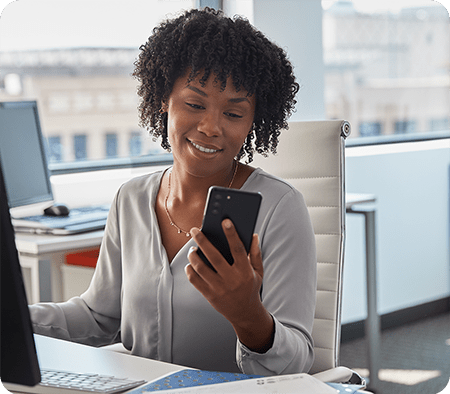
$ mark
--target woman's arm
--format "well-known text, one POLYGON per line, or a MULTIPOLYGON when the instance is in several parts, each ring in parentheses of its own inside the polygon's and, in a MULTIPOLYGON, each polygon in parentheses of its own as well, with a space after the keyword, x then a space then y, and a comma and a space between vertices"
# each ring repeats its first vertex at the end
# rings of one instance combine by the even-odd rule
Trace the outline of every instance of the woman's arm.
POLYGON ((33 305, 29 307, 34 332, 39 334, 91 345, 96 346, 106 345, 115 341, 120 328, 120 318, 121 312, 120 303, 121 281, 119 232, 117 214, 117 194, 111 206, 96 269, 90 285, 87 291, 79 297, 75 297, 66 302, 58 303, 42 303, 33 305))
POLYGON ((247 256, 241 243, 234 239, 237 235, 232 228, 223 227, 228 236, 235 261, 230 267, 198 230, 193 230, 194 239, 216 269, 217 275, 205 265, 194 252, 189 254, 190 263, 186 268, 187 275, 192 284, 202 293, 215 309, 221 313, 231 322, 239 339, 237 355, 238 364, 243 372, 267 375, 273 374, 302 372, 309 370, 313 360, 313 350, 311 334, 314 315, 316 283, 316 260, 314 235, 306 206, 300 193, 293 189, 282 197, 266 216, 260 231, 261 239, 261 254, 257 243, 253 241, 251 253, 247 256), (263 280, 264 285, 261 299, 260 288, 263 280), (262 267, 262 259, 264 263, 264 273, 262 267))
POLYGON ((272 347, 264 354, 253 352, 242 344, 238 342, 237 353, 238 364, 243 372, 265 375, 307 372, 310 368, 314 359, 313 343, 311 334, 313 325, 315 308, 317 267, 316 258, 315 237, 307 208, 302 196, 297 190, 293 189, 282 197, 267 217, 260 231, 260 240, 262 257, 264 262, 264 276, 262 296, 262 303, 272 315, 275 323, 275 335, 272 347))
POLYGON ((254 235, 248 256, 231 220, 227 219, 222 223, 224 232, 227 237, 234 260, 234 265, 230 266, 221 255, 201 232, 195 228, 190 231, 194 239, 217 271, 215 272, 205 265, 193 248, 189 255, 190 264, 185 268, 189 280, 203 295, 217 311, 221 313, 232 325, 240 341, 253 351, 263 353, 271 347, 274 334, 274 323, 270 314, 262 304, 260 296, 260 292, 263 276, 263 266, 259 247, 258 236, 254 235))

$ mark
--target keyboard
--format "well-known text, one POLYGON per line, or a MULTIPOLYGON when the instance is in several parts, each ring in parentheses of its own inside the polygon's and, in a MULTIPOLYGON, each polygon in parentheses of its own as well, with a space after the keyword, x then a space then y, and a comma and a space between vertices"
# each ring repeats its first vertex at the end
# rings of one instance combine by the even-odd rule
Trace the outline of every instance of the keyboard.
POLYGON ((99 205, 99 206, 75 208, 71 209, 69 216, 58 216, 38 215, 17 219, 13 219, 13 223, 16 231, 22 231, 38 233, 69 234, 103 229, 105 226, 110 205, 99 205))
POLYGON ((80 224, 82 223, 105 219, 109 210, 109 205, 100 205, 100 206, 73 208, 70 212, 68 216, 57 216, 39 215, 27 217, 22 219, 23 220, 38 222, 49 227, 58 228, 62 228, 67 226, 80 224))
POLYGON ((41 369, 41 383, 34 387, 32 392, 41 393, 54 393, 63 394, 68 393, 72 394, 76 392, 83 393, 99 393, 108 394, 119 393, 130 390, 147 382, 144 380, 136 380, 96 374, 67 372, 41 369), (38 389, 36 392, 34 389, 38 389))

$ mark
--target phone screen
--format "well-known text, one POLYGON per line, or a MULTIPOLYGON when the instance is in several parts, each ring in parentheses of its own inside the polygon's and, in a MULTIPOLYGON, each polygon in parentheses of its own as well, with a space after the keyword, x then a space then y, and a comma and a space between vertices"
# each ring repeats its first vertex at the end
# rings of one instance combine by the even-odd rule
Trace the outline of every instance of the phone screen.
MULTIPOLYGON (((250 192, 213 186, 209 190, 202 226, 202 231, 210 241, 221 253, 231 266, 234 261, 228 243, 221 224, 224 219, 229 218, 233 223, 242 242, 247 252, 249 252, 262 198, 261 193, 250 192)), ((214 269, 199 247, 197 252, 204 262, 214 270, 214 269)))

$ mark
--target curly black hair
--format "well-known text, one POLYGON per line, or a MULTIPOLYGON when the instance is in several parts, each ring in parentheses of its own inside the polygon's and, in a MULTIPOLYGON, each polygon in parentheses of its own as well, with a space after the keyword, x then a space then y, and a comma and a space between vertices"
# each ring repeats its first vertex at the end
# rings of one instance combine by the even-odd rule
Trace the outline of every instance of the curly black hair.
POLYGON ((138 94, 141 98, 139 108, 140 126, 147 129, 154 138, 162 137, 161 147, 170 150, 167 133, 167 114, 161 110, 163 102, 167 101, 176 80, 190 70, 189 82, 202 74, 199 83, 205 84, 212 73, 223 90, 229 77, 237 90, 244 89, 250 95, 255 95, 256 105, 253 126, 238 156, 239 159, 247 154, 247 162, 252 162, 254 151, 267 156, 268 152, 276 153, 280 130, 287 127, 287 120, 292 113, 296 103, 295 96, 299 89, 294 76, 292 66, 284 50, 270 41, 244 18, 237 16, 233 18, 226 17, 223 12, 209 8, 188 10, 178 17, 164 21, 154 29, 147 42, 140 47, 140 55, 134 64, 135 69, 132 75, 139 81, 138 94))

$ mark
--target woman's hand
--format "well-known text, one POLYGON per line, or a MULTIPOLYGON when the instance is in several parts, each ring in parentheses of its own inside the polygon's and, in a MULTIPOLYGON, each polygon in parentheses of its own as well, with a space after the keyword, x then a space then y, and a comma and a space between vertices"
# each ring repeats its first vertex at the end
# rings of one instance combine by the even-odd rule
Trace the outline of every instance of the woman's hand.
POLYGON ((200 230, 194 228, 190 231, 194 239, 214 268, 216 272, 206 265, 198 255, 195 248, 191 249, 188 256, 190 263, 186 267, 186 273, 190 282, 196 287, 214 308, 226 318, 233 326, 241 342, 251 350, 262 353, 268 350, 272 346, 274 331, 274 323, 272 317, 262 304, 260 297, 260 292, 263 276, 263 267, 258 237, 254 233, 249 253, 248 255, 237 233, 231 220, 227 219, 222 222, 223 229, 228 241, 230 249, 234 259, 234 264, 230 266, 218 250, 214 247, 200 230))

